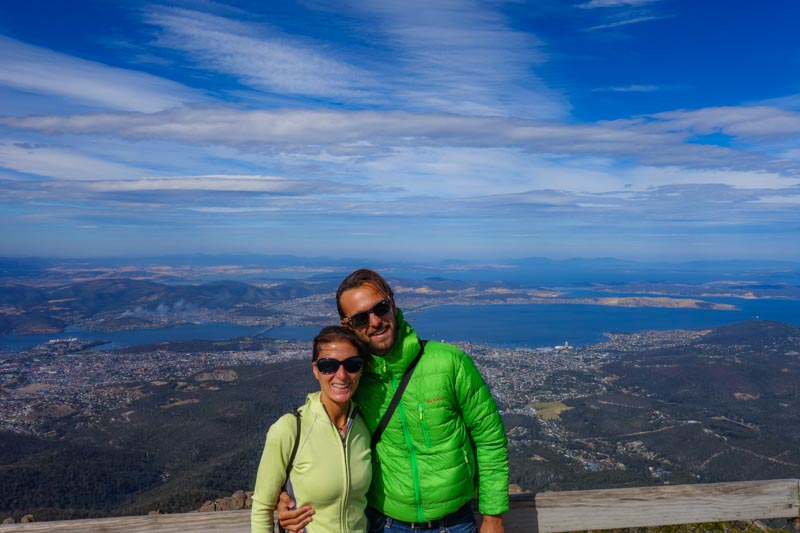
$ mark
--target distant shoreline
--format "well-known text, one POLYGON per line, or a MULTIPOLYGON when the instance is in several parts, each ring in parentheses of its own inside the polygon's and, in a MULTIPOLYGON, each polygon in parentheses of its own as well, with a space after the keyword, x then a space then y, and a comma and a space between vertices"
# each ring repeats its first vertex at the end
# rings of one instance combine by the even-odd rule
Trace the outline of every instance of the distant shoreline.
POLYGON ((653 297, 600 297, 596 298, 555 298, 551 299, 533 298, 522 301, 502 301, 498 302, 484 301, 477 302, 471 301, 443 302, 418 306, 403 307, 407 310, 419 311, 449 305, 461 306, 492 305, 588 305, 634 308, 696 309, 720 311, 739 311, 740 308, 732 304, 726 304, 691 298, 653 297))

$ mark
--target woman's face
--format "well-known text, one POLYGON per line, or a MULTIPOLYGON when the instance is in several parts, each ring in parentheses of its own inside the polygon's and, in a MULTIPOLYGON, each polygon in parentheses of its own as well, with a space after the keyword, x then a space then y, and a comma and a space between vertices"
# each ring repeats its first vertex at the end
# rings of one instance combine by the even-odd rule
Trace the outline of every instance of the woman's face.
MULTIPOLYGON (((348 372, 344 365, 340 365, 334 373, 328 374, 321 372, 316 364, 312 366, 315 378, 319 381, 323 403, 331 402, 339 405, 343 405, 350 401, 357 387, 361 374, 361 370, 354 372, 348 372)), ((319 352, 318 361, 324 359, 333 359, 340 361, 359 356, 358 349, 347 341, 333 341, 319 345, 319 352)))

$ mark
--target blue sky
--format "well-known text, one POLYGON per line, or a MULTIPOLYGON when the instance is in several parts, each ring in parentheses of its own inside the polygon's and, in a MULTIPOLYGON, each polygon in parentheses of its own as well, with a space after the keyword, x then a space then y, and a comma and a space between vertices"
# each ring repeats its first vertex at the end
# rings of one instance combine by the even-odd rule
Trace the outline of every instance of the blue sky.
POLYGON ((261 2, 195 0, 182 2, 2 0, 0 30, 0 255, 100 256, 138 254, 252 252, 314 256, 496 260, 525 256, 655 259, 800 259, 800 1, 536 0, 271 1, 261 2))

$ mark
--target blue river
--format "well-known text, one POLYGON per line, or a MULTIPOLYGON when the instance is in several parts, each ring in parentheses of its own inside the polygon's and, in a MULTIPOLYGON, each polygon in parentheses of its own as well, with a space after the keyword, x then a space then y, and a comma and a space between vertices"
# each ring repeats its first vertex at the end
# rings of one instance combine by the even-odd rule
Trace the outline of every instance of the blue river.
MULTIPOLYGON (((603 341, 605 332, 633 332, 645 330, 696 329, 725 325, 751 319, 775 320, 800 326, 800 300, 768 300, 706 299, 715 302, 734 304, 738 311, 613 307, 578 304, 541 304, 458 306, 444 305, 407 313, 407 318, 423 338, 510 347, 549 347, 567 342, 577 346, 603 341)), ((112 349, 163 341, 197 339, 221 340, 257 334, 264 326, 244 326, 222 323, 206 323, 163 328, 99 333, 70 327, 61 334, 39 335, 0 335, 0 352, 8 353, 21 352, 50 339, 76 337, 83 340, 103 340, 108 342, 97 349, 112 349)), ((267 330, 262 337, 307 340, 313 338, 319 328, 302 326, 289 326, 267 330)))

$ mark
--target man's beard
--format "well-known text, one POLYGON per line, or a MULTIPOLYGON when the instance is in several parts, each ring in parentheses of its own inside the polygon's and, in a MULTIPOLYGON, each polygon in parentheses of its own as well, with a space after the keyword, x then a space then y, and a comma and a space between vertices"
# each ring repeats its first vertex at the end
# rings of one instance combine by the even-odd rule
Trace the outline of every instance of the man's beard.
POLYGON ((379 345, 373 344, 369 338, 368 341, 370 353, 376 356, 383 356, 390 352, 396 343, 398 338, 398 330, 395 323, 392 328, 390 337, 387 342, 383 342, 379 345))

